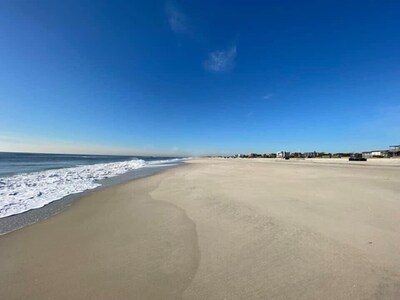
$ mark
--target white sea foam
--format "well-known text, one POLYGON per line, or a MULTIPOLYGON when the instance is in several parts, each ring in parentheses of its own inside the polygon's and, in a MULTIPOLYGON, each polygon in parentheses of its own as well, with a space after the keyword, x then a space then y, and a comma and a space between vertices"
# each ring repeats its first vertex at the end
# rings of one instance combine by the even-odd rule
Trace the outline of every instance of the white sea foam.
MULTIPOLYGON (((0 218, 17 214, 33 209, 42 207, 47 204, 53 201, 58 200, 68 195, 79 193, 89 189, 93 189, 101 185, 98 181, 106 178, 118 176, 132 170, 148 166, 144 160, 136 160, 88 165, 29 173, 20 174, 9 177, 0 178, 0 218)), ((170 161, 155 161, 150 164, 162 164, 170 161)))
POLYGON ((175 159, 158 160, 150 161, 146 162, 148 166, 159 166, 167 164, 172 165, 177 162, 184 160, 187 160, 191 158, 173 158, 175 159))

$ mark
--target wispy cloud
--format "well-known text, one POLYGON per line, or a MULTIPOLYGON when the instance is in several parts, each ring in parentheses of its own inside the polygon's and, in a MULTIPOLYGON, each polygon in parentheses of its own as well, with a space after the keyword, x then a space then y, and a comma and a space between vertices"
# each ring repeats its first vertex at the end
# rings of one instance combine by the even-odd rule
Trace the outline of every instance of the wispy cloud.
POLYGON ((205 69, 206 69, 210 71, 221 73, 219 72, 225 72, 229 71, 233 69, 235 65, 235 59, 237 55, 237 51, 236 46, 233 47, 225 51, 216 51, 209 53, 208 58, 205 60, 204 65, 205 69))
POLYGON ((168 2, 166 6, 166 12, 168 20, 168 22, 172 31, 177 34, 186 34, 189 32, 188 25, 188 19, 186 15, 173 4, 169 2, 168 2))
POLYGON ((263 96, 263 99, 266 100, 270 99, 274 96, 273 95, 272 93, 268 94, 267 94, 263 96))

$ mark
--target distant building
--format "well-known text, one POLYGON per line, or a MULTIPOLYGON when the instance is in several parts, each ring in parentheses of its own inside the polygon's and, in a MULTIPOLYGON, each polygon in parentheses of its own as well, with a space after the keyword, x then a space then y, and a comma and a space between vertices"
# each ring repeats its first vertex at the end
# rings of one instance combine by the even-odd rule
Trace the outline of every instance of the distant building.
POLYGON ((285 158, 285 159, 290 157, 290 152, 282 151, 278 152, 276 154, 277 159, 278 158, 285 158))
POLYGON ((390 148, 388 152, 390 157, 400 157, 400 145, 392 145, 394 146, 389 146, 389 148, 390 148))
POLYGON ((389 151, 387 150, 374 150, 370 151, 364 152, 362 154, 363 157, 368 158, 381 158, 388 157, 389 155, 389 151))
POLYGON ((293 153, 292 154, 291 152, 290 157, 297 158, 303 158, 303 154, 300 152, 295 152, 293 153))
POLYGON ((304 152, 303 155, 305 158, 313 158, 318 157, 318 153, 315 151, 313 152, 304 152))

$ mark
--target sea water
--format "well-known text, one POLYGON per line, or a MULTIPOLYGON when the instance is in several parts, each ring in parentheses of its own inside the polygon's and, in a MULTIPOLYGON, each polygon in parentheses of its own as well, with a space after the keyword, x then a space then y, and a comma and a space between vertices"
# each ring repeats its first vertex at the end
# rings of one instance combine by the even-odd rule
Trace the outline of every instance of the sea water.
POLYGON ((129 172, 138 171, 144 168, 166 166, 181 162, 183 158, 169 157, 144 157, 122 156, 82 155, 42 154, 20 153, 0 153, 0 219, 19 214, 42 207, 52 202, 68 196, 96 188, 104 184, 105 179, 117 177, 129 172))

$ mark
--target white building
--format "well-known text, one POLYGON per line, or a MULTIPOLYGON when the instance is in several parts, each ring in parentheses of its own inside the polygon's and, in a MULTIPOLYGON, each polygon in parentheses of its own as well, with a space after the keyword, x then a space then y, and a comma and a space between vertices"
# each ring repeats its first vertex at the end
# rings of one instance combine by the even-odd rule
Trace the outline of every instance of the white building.
POLYGON ((278 158, 289 158, 290 156, 290 152, 282 151, 278 152, 276 154, 277 159, 278 158))
POLYGON ((379 158, 380 157, 387 157, 388 155, 388 151, 386 150, 374 150, 372 151, 364 152, 362 153, 363 157, 367 158, 371 158, 375 157, 379 158))

